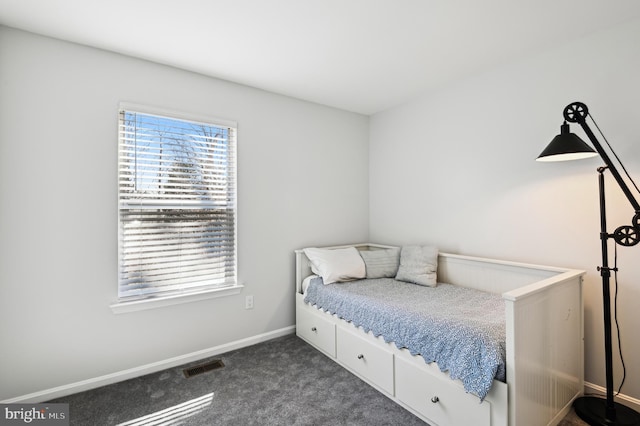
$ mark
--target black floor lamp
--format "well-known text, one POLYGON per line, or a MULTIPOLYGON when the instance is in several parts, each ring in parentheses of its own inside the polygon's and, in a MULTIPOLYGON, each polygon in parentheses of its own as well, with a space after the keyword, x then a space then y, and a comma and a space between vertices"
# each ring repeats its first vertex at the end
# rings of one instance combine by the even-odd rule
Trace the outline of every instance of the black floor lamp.
MULTIPOLYGON (((634 246, 640 242, 640 205, 605 151, 587 124, 586 119, 589 114, 587 105, 576 101, 564 109, 564 123, 561 127, 561 134, 555 137, 537 159, 539 161, 559 161, 585 158, 600 155, 606 166, 598 168, 599 180, 600 214, 601 227, 600 236, 602 249, 602 266, 598 267, 602 278, 605 356, 606 370, 606 399, 588 396, 577 398, 572 406, 578 416, 591 425, 609 425, 640 426, 640 413, 614 401, 612 354, 610 281, 611 271, 617 271, 616 267, 610 268, 608 264, 608 240, 612 239, 618 244, 624 246, 634 246), (607 232, 606 219, 604 173, 608 169, 635 210, 631 225, 619 226, 612 235, 607 232), (570 132, 568 122, 579 123, 595 148, 597 153, 576 135, 570 132)), ((618 158, 618 163, 624 168, 618 158)))

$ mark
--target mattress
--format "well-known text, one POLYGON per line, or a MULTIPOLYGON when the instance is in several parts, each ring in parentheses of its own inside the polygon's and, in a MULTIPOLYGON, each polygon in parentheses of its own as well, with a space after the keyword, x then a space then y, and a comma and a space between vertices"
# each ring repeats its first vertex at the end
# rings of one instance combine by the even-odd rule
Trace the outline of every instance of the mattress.
POLYGON ((400 349, 406 348, 412 355, 420 355, 427 363, 436 362, 441 371, 448 372, 452 379, 461 381, 466 391, 484 399, 494 380, 506 381, 505 318, 505 305, 500 295, 439 282, 436 287, 425 287, 388 278, 359 280, 325 285, 320 277, 309 279, 305 294, 305 302, 339 317, 388 342, 392 342, 400 349))

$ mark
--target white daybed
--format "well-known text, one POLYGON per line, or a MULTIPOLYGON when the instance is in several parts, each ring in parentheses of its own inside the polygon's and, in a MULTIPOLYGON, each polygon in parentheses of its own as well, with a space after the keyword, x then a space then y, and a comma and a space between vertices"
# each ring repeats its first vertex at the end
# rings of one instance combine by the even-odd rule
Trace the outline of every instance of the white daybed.
MULTIPOLYGON (((309 260, 302 250, 296 250, 296 311, 297 335, 398 403, 431 425, 486 425, 499 426, 556 425, 568 412, 573 400, 583 392, 583 326, 582 271, 441 253, 438 257, 438 281, 500 294, 505 301, 506 333, 506 383, 495 380, 484 401, 465 391, 461 382, 452 380, 433 363, 427 364, 422 358, 368 333, 348 322, 305 303, 302 288, 303 279, 312 274, 309 260)), ((374 244, 352 245, 359 250, 379 250, 393 247, 374 244)), ((349 246, 328 247, 328 249, 344 248, 349 246)))

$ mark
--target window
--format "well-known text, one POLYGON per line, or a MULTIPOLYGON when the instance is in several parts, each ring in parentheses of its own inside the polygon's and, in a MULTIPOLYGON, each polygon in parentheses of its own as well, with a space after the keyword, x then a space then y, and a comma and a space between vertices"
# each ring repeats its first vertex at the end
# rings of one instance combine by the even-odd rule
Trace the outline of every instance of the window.
POLYGON ((118 187, 119 197, 119 303, 169 296, 183 295, 236 286, 236 216, 236 124, 204 120, 188 120, 179 114, 158 114, 149 109, 137 108, 121 108, 119 115, 118 187))

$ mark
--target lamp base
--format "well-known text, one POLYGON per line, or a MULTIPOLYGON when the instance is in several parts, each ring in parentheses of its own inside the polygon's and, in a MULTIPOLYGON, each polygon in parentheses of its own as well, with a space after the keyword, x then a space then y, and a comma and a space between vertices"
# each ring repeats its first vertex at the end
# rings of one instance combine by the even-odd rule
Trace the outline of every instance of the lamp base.
POLYGON ((624 405, 614 402, 615 412, 615 419, 607 419, 606 412, 606 399, 595 397, 580 397, 575 400, 573 404, 574 412, 583 420, 592 426, 640 426, 640 413, 624 405))

